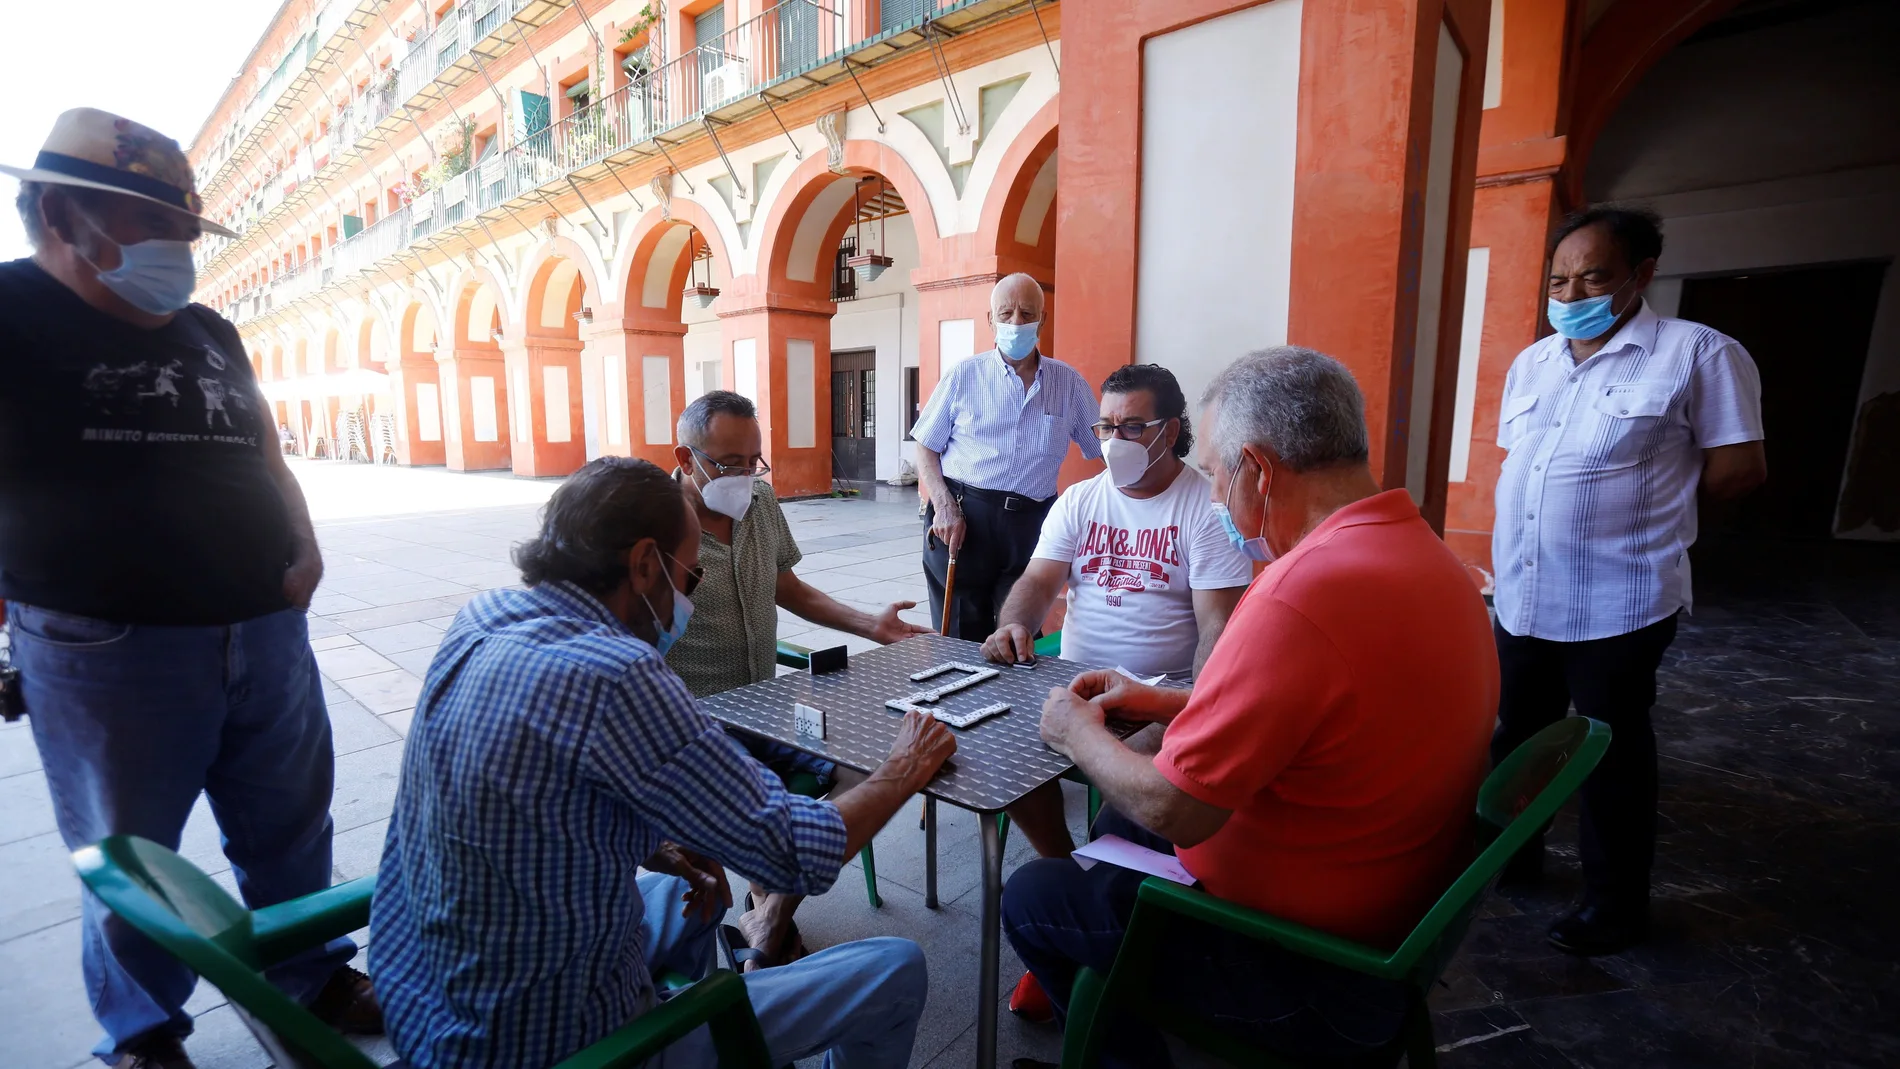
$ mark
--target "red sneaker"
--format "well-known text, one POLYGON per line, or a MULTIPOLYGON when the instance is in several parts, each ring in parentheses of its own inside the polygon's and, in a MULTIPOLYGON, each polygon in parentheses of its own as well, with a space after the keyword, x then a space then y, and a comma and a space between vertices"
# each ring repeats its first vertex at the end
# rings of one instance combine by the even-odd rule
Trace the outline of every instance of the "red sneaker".
POLYGON ((1032 1023, 1043 1024, 1053 1022, 1055 1015, 1053 1004, 1032 973, 1025 972, 1014 989, 1007 1004, 1011 1013, 1032 1023))

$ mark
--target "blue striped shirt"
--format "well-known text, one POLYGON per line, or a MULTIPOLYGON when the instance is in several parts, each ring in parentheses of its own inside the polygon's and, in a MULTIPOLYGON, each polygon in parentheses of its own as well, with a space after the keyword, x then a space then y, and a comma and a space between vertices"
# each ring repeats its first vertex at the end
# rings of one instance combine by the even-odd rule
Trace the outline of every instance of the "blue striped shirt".
POLYGON ((704 713, 654 649, 630 633, 600 602, 568 583, 547 583, 528 590, 493 590, 467 603, 450 627, 428 672, 410 733, 372 914, 372 969, 394 1047, 416 1069, 525 1069, 553 1064, 637 1017, 654 1004, 653 982, 638 935, 643 909, 635 868, 668 840, 736 867, 776 890, 808 895, 828 889, 844 863, 845 828, 832 804, 793 796, 704 713))
POLYGON ((1073 440, 1088 460, 1101 457, 1101 447, 1091 428, 1099 416, 1099 403, 1089 384, 1073 367, 1047 356, 1041 356, 1034 381, 1026 390, 1020 377, 995 349, 961 361, 943 376, 911 432, 918 444, 941 455, 944 476, 978 488, 1014 493, 1040 500, 1056 496, 1059 468, 1073 440))

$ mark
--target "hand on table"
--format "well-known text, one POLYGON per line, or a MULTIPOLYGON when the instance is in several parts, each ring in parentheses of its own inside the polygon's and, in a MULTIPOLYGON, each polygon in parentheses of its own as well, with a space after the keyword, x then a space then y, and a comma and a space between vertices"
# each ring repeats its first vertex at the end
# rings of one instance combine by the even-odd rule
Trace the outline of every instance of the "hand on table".
POLYGON ((1095 704, 1106 714, 1126 719, 1147 719, 1141 715, 1154 705, 1152 694, 1159 689, 1139 682, 1113 670, 1094 670, 1078 674, 1070 685, 1070 691, 1075 697, 1095 704))
POLYGON ((1011 623, 1002 625, 983 643, 982 652, 986 659, 992 662, 1002 664, 1027 663, 1035 660, 1033 636, 1022 624, 1011 623))
POLYGON ((914 711, 905 714, 885 767, 902 779, 907 795, 922 790, 956 750, 956 740, 948 728, 928 714, 914 711))
POLYGON ((931 628, 916 625, 902 619, 899 615, 901 611, 915 608, 917 603, 910 601, 892 602, 885 610, 874 618, 873 626, 867 637, 882 644, 890 644, 916 635, 934 633, 931 628))
POLYGON ((718 862, 672 843, 665 843, 643 864, 648 870, 681 877, 688 885, 688 891, 682 897, 682 916, 709 923, 731 907, 733 899, 723 866, 718 862))
POLYGON ((1040 729, 1043 741, 1053 750, 1073 759, 1072 746, 1082 734, 1092 729, 1103 729, 1105 716, 1104 709, 1096 702, 1084 699, 1068 688, 1052 688, 1042 710, 1040 729))

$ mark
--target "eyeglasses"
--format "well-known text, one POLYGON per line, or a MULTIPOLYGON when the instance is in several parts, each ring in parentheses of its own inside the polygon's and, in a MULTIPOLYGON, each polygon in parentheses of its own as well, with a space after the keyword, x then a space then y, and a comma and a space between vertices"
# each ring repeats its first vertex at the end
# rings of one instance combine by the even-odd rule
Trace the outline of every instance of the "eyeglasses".
POLYGON ((701 458, 713 469, 715 477, 746 476, 756 478, 771 473, 771 466, 762 461, 756 464, 728 465, 718 461, 698 448, 689 445, 688 448, 697 456, 701 458))
POLYGON ((1091 426, 1097 440, 1106 441, 1113 437, 1117 437, 1131 441, 1138 440, 1144 436, 1149 428, 1159 426, 1169 421, 1171 417, 1145 421, 1126 422, 1119 424, 1110 424, 1106 422, 1097 422, 1091 426))

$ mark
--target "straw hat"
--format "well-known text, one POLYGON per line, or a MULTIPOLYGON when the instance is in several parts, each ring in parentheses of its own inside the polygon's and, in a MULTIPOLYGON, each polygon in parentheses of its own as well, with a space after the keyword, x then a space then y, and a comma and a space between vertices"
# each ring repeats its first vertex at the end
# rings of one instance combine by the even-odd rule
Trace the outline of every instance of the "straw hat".
POLYGON ((190 162, 176 142, 143 125, 97 109, 79 108, 61 113, 30 169, 0 164, 0 172, 24 180, 89 188, 142 198, 197 219, 205 231, 233 238, 236 233, 204 217, 190 162))

